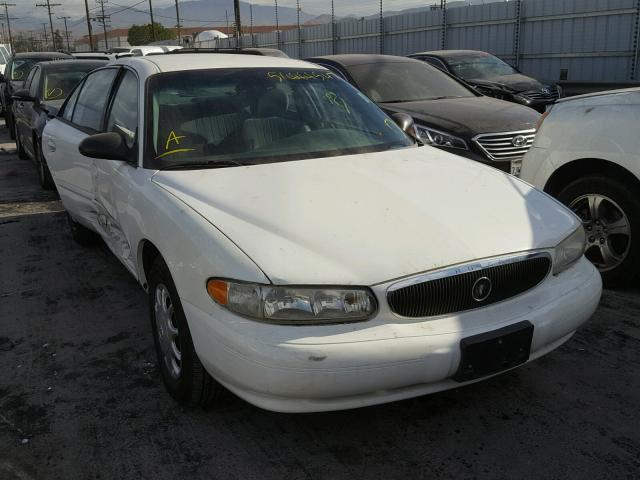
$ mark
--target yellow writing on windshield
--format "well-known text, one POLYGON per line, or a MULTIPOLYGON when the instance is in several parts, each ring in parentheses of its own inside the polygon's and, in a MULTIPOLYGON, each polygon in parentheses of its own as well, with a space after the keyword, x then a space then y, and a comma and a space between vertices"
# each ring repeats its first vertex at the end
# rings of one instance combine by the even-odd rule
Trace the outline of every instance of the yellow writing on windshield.
POLYGON ((45 91, 45 100, 52 100, 57 99, 63 96, 64 94, 63 90, 58 87, 54 87, 45 91))
POLYGON ((187 138, 185 135, 177 135, 172 129, 169 134, 165 143, 165 152, 154 158, 158 159, 172 154, 190 152, 196 150, 193 148, 179 148, 181 139, 187 138), (177 148, 173 148, 172 150, 169 150, 170 146, 173 142, 177 148))
POLYGON ((350 114, 350 111, 347 104, 344 99, 338 96, 335 92, 327 91, 325 94, 325 96, 329 102, 330 103, 342 109, 348 114, 350 114))
POLYGON ((180 145, 180 139, 182 139, 186 137, 183 135, 179 136, 175 134, 176 133, 172 130, 171 130, 167 138, 165 146, 165 150, 169 150, 169 146, 171 142, 175 142, 176 145, 180 145))
POLYGON ((294 81, 315 80, 329 80, 333 78, 333 74, 329 72, 268 72, 267 77, 271 79, 275 79, 281 82, 288 80, 294 81))

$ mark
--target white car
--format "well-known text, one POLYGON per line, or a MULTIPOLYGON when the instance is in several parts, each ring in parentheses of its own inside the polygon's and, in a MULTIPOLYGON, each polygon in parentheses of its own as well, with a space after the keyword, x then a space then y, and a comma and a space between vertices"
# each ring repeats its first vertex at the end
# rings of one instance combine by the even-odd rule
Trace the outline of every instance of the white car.
POLYGON ((628 284, 637 279, 640 273, 640 138, 637 127, 640 116, 640 89, 635 88, 562 99, 541 119, 542 123, 533 146, 524 158, 521 177, 528 182, 554 196, 567 205, 582 219, 587 235, 586 256, 598 267, 606 284, 614 286, 628 284))
POLYGON ((472 383, 542 356, 565 342, 594 313, 602 289, 598 271, 583 257, 584 231, 577 217, 557 201, 504 173, 430 147, 419 147, 369 99, 325 69, 297 60, 247 55, 197 53, 167 56, 131 57, 90 73, 43 132, 45 156, 70 219, 73 237, 85 244, 97 233, 149 294, 152 327, 164 384, 175 398, 187 404, 207 404, 215 398, 222 385, 253 404, 273 411, 298 412, 353 408, 407 398, 472 383))

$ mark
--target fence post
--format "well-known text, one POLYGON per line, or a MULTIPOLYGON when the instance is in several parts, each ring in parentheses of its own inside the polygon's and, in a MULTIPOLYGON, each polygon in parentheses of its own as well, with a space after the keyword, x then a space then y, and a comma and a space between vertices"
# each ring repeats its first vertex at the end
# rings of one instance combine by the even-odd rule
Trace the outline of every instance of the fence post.
POLYGON ((379 53, 382 54, 384 53, 384 28, 383 5, 383 0, 380 0, 379 21, 379 53))
POLYGON ((336 37, 336 30, 335 13, 334 0, 331 0, 331 44, 332 54, 336 54, 337 52, 336 37))
POLYGON ((441 37, 441 50, 446 50, 447 31, 446 4, 446 0, 441 0, 441 14, 442 18, 441 37))
POLYGON ((516 19, 514 29, 514 48, 513 52, 514 58, 514 66, 519 69, 520 48, 521 26, 521 14, 522 0, 516 0, 516 19))
POLYGON ((633 60, 631 66, 630 76, 630 80, 635 80, 637 76, 638 62, 639 58, 640 38, 640 0, 638 0, 636 5, 635 24, 633 42, 633 49, 634 55, 633 60))

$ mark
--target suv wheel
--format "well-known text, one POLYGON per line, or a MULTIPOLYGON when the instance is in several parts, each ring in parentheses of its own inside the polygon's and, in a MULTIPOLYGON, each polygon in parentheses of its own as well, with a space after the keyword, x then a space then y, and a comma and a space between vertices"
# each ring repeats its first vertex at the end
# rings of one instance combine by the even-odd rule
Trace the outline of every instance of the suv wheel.
POLYGON ((149 277, 149 294, 150 316, 158 362, 164 384, 171 396, 182 404, 205 407, 213 403, 222 391, 222 387, 206 372, 195 351, 186 319, 177 291, 167 266, 161 257, 157 257, 152 266, 149 277))
POLYGON ((558 198, 581 218, 586 231, 587 241, 586 257, 598 268, 602 275, 604 283, 608 286, 622 286, 630 283, 640 272, 640 199, 632 193, 632 187, 617 179, 593 176, 577 179, 568 185, 559 193, 558 198))

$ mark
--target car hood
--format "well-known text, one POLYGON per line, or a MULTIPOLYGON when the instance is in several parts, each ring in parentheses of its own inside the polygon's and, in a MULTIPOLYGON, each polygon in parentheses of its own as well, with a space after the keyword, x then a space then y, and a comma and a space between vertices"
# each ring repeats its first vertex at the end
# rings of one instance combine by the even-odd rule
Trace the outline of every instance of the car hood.
POLYGON ((379 106, 389 113, 401 112, 411 115, 417 123, 419 123, 469 138, 482 133, 488 133, 509 132, 534 129, 540 114, 528 107, 489 97, 481 96, 479 97, 461 98, 395 103, 380 103, 379 106))
POLYGON ((431 147, 419 147, 376 153, 277 163, 254 166, 184 171, 157 171, 152 181, 192 208, 222 232, 251 258, 275 284, 312 284, 371 285, 421 272, 488 257, 555 246, 579 225, 577 217, 555 200, 525 183, 500 171, 431 147))
POLYGON ((466 82, 472 85, 477 85, 489 87, 499 87, 515 93, 523 92, 531 90, 538 90, 545 86, 552 86, 554 82, 542 82, 533 78, 520 74, 512 74, 510 75, 505 75, 479 79, 465 79, 466 82))

